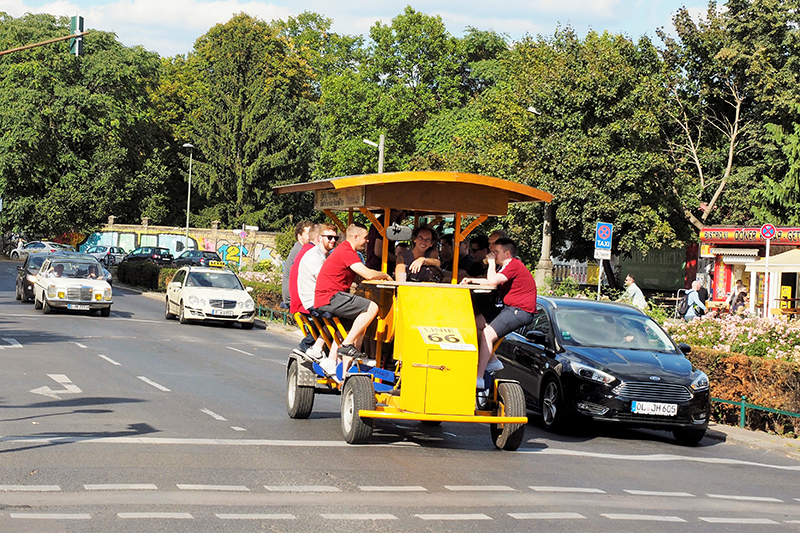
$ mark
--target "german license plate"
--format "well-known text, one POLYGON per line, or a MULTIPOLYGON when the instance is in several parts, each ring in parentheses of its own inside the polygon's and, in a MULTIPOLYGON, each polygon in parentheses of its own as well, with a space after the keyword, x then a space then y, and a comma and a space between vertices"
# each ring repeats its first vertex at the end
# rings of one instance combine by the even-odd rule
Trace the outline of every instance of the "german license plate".
POLYGON ((68 304, 68 309, 73 310, 89 310, 90 306, 89 305, 77 304, 68 304))
POLYGON ((643 402, 635 401, 632 402, 631 411, 636 414, 664 416, 677 416, 678 407, 677 404, 671 404, 648 402, 643 402))
POLYGON ((219 316, 234 316, 234 311, 230 310, 212 310, 212 315, 219 316))

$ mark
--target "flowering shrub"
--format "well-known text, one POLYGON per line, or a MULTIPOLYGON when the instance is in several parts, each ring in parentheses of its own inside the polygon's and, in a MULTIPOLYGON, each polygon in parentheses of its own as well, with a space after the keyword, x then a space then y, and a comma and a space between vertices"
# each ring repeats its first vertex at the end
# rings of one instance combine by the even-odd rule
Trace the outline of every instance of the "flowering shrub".
POLYGON ((676 342, 684 342, 692 346, 700 346, 727 352, 739 353, 751 356, 781 359, 800 362, 800 320, 792 320, 782 317, 772 317, 768 319, 746 318, 736 316, 714 317, 706 316, 687 323, 666 322, 664 326, 676 342))
POLYGON ((265 272, 245 271, 239 273, 239 277, 245 282, 249 281, 268 284, 281 284, 281 276, 279 273, 271 272, 265 272))

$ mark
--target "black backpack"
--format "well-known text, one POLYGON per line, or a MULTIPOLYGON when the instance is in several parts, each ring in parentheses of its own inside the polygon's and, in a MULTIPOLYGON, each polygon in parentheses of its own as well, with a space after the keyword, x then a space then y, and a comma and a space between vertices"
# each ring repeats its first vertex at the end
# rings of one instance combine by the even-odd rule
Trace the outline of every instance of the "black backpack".
POLYGON ((688 294, 685 294, 680 301, 677 308, 677 312, 680 318, 684 318, 689 309, 688 298, 688 294))

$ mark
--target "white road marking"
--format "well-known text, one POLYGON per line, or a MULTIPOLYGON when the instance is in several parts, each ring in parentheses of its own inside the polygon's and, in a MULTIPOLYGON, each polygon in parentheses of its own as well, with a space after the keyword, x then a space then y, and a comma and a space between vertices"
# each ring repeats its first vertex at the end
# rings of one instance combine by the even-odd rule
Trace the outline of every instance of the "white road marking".
POLYGON ((0 492, 52 492, 61 491, 60 486, 56 485, 0 485, 0 492))
POLYGON ((266 358, 261 358, 262 361, 269 362, 281 365, 286 366, 287 362, 286 360, 278 360, 266 358))
POLYGON ((595 488, 573 487, 566 487, 544 486, 530 486, 529 488, 533 490, 538 492, 577 493, 586 493, 605 494, 605 491, 595 488))
POLYGON ((122 512, 117 514, 118 518, 129 519, 147 519, 151 518, 162 519, 193 519, 192 515, 188 513, 158 512, 122 512))
POLYGON ((686 520, 676 516, 647 515, 627 514, 602 514, 600 515, 612 520, 621 520, 644 521, 671 522, 686 522, 686 520))
POLYGON ((424 492, 428 490, 424 487, 418 486, 359 486, 359 490, 366 492, 424 492))
MULTIPOLYGON (((145 444, 168 445, 203 445, 226 446, 263 446, 286 447, 335 447, 351 449, 355 451, 359 449, 341 440, 320 441, 306 440, 238 439, 187 438, 153 437, 38 437, 0 436, 0 442, 51 444, 57 443, 145 444)), ((420 444, 405 442, 397 442, 389 444, 379 444, 371 445, 371 448, 382 447, 394 448, 399 447, 418 447, 420 444)))
POLYGON ((109 490, 119 490, 123 491, 130 490, 157 490, 157 486, 154 484, 85 484, 84 489, 89 491, 98 490, 104 491, 109 490))
POLYGON ((213 418, 220 421, 227 421, 227 419, 218 414, 217 414, 210 410, 205 408, 201 409, 200 410, 200 411, 206 414, 207 414, 213 418))
POLYGON ((14 513, 10 513, 10 518, 21 519, 41 519, 64 520, 76 520, 74 519, 84 520, 91 519, 91 515, 87 513, 14 513))
POLYGON ((506 486, 493 485, 481 486, 460 486, 445 485, 444 488, 451 491, 462 492, 466 492, 477 491, 484 492, 488 491, 493 492, 505 492, 514 491, 514 489, 510 487, 506 486))
POLYGON ((788 520, 784 522, 786 523, 793 524, 800 524, 800 520, 788 520))
POLYGON ((109 362, 114 365, 119 366, 121 366, 121 364, 110 358, 105 355, 101 354, 97 354, 98 356, 99 357, 109 362))
POLYGON ((144 376, 137 376, 137 378, 150 385, 162 391, 167 392, 171 392, 171 390, 151 380, 144 376))
POLYGON ((80 388, 73 384, 71 380, 66 375, 56 374, 48 374, 48 377, 54 380, 62 386, 65 390, 54 390, 47 386, 45 386, 35 389, 30 390, 29 392, 46 396, 59 400, 61 399, 57 394, 77 394, 83 392, 80 388))
POLYGON ((749 524, 753 525, 764 524, 777 524, 779 523, 769 519, 759 518, 741 518, 719 517, 699 517, 700 520, 710 523, 727 524, 749 524))
POLYGON ((247 431, 246 429, 241 427, 235 426, 231 426, 231 429, 235 430, 233 431, 243 432, 247 431))
POLYGON ((414 516, 423 520, 444 520, 448 521, 459 520, 492 520, 492 518, 484 514, 416 514, 414 516))
POLYGON ((231 350, 238 352, 246 355, 255 357, 255 355, 251 353, 232 347, 228 346, 225 347, 231 350))
POLYGON ((177 487, 182 490, 205 491, 214 491, 237 492, 249 492, 250 490, 248 487, 240 485, 212 485, 190 484, 177 484, 177 487))
POLYGON ((622 489, 626 492, 633 495, 649 496, 668 497, 696 497, 695 495, 685 492, 674 492, 654 491, 650 491, 630 489, 622 489))
POLYGON ((671 454, 631 455, 591 452, 547 447, 514 452, 520 454, 530 454, 551 455, 600 459, 609 459, 627 461, 658 462, 683 461, 710 464, 752 466, 790 471, 800 471, 800 466, 787 466, 732 459, 711 457, 696 457, 671 454))
POLYGON ((216 516, 221 519, 234 520, 291 520, 296 519, 296 516, 289 514, 237 514, 217 513, 216 516))
POLYGON ((708 498, 722 499, 740 501, 768 502, 779 503, 783 503, 783 500, 778 499, 769 497, 749 496, 730 495, 712 494, 707 494, 708 498))
POLYGON ((585 519, 586 517, 577 513, 565 512, 556 512, 552 513, 508 513, 508 516, 520 520, 526 520, 528 519, 539 520, 574 519, 585 519))
POLYGON ((330 486, 294 486, 288 485, 286 486, 265 486, 266 489, 273 492, 342 492, 338 487, 330 486))
POLYGON ((73 342, 73 344, 74 344, 80 348, 86 349, 88 347, 85 345, 77 342, 73 342))
POLYGON ((7 349, 22 348, 23 346, 16 339, 12 338, 3 338, 1 339, 9 344, 9 346, 0 346, 0 348, 4 349, 9 348, 7 349))
POLYGON ((323 519, 340 520, 395 520, 398 518, 391 514, 322 514, 320 515, 323 519))

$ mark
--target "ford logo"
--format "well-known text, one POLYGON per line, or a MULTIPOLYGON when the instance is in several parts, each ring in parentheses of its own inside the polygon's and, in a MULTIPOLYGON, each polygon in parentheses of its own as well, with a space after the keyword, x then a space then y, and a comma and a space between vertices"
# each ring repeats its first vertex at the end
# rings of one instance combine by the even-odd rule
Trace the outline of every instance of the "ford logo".
POLYGON ((650 376, 649 379, 653 381, 660 381, 661 379, 660 377, 656 376, 650 376))

